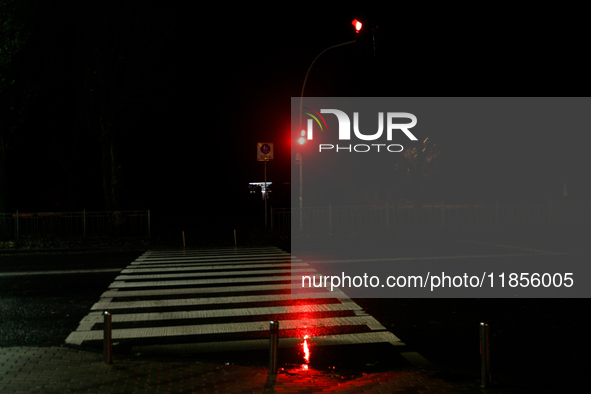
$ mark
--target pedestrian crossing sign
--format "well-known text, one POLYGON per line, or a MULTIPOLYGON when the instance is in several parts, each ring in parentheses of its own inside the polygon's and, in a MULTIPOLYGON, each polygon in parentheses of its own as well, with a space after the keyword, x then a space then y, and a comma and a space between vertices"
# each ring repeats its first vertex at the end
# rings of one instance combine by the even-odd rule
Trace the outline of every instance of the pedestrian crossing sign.
POLYGON ((257 146, 257 160, 260 161, 266 161, 273 160, 273 143, 258 143, 257 146))

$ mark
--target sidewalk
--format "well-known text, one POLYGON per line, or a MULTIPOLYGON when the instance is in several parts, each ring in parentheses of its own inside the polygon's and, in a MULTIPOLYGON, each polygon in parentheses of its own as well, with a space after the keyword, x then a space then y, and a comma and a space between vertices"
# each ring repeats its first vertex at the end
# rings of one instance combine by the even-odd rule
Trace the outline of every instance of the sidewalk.
POLYGON ((280 371, 276 376, 267 374, 267 368, 197 362, 185 359, 179 361, 147 359, 127 359, 115 356, 113 365, 106 365, 101 354, 64 347, 0 347, 0 392, 4 394, 29 393, 262 393, 483 393, 536 393, 577 392, 552 389, 494 386, 489 389, 480 389, 478 381, 464 381, 441 379, 435 371, 412 369, 342 376, 336 371, 332 372, 297 369, 280 371))

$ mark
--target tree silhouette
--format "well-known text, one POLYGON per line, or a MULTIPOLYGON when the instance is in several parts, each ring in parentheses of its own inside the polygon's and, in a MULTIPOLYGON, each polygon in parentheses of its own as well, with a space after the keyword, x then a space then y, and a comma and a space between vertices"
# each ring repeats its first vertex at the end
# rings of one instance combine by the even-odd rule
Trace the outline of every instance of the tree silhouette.
POLYGON ((428 197, 428 192, 434 180, 441 172, 440 164, 438 159, 441 155, 441 151, 431 138, 427 137, 423 141, 419 147, 406 148, 398 158, 394 166, 394 182, 397 189, 395 193, 398 197, 414 200, 428 197))
POLYGON ((25 112, 34 98, 36 92, 26 78, 24 69, 19 66, 24 56, 26 46, 33 31, 38 17, 38 9, 32 1, 0 0, 0 212, 8 212, 8 165, 10 153, 18 142, 18 130, 23 125, 25 118, 25 112))
POLYGON ((105 206, 107 210, 121 210, 123 205, 122 196, 123 179, 122 175, 121 144, 123 136, 132 130, 139 108, 149 102, 162 99, 160 93, 171 77, 163 71, 166 60, 163 55, 167 42, 175 27, 174 20, 163 15, 155 2, 130 2, 90 0, 76 3, 76 29, 78 60, 77 64, 79 78, 76 95, 83 123, 100 147, 102 164, 101 169, 105 206))

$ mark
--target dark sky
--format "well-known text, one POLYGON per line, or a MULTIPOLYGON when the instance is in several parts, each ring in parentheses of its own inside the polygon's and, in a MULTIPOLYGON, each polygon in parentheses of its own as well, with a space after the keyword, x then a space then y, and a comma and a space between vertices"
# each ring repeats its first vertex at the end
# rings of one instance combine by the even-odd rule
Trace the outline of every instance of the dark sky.
MULTIPOLYGON (((444 9, 412 10, 403 6, 323 9, 304 5, 276 10, 259 7, 212 7, 197 12, 188 5, 183 8, 154 2, 152 14, 155 25, 172 17, 176 27, 162 50, 154 51, 154 67, 171 78, 155 95, 169 97, 167 101, 135 103, 125 110, 135 117, 126 127, 121 150, 127 209, 169 209, 193 211, 205 206, 228 207, 247 182, 263 180, 263 164, 256 161, 256 142, 274 142, 277 158, 267 166, 269 180, 282 184, 290 181, 290 97, 299 97, 308 65, 324 48, 354 39, 351 21, 355 18, 373 19, 379 30, 378 57, 366 56, 357 44, 331 50, 317 60, 306 83, 305 95, 322 97, 469 96, 586 96, 588 85, 585 39, 577 22, 548 23, 546 13, 488 10, 444 9)), ((76 184, 74 209, 102 209, 99 157, 79 118, 73 95, 77 83, 68 78, 75 66, 78 15, 74 9, 48 9, 31 50, 54 70, 42 75, 53 77, 31 109, 12 159, 10 206, 22 210, 67 209, 66 168, 75 169, 76 184)), ((439 142, 446 149, 444 158, 449 181, 488 190, 513 186, 539 191, 541 200, 560 194, 562 179, 569 178, 582 195, 590 190, 580 182, 588 167, 585 131, 559 130, 555 136, 541 136, 526 130, 521 136, 504 136, 502 130, 495 136, 446 134, 439 142), (529 182, 536 187, 523 186, 529 182)), ((148 8, 153 5, 142 1, 138 7, 148 8)))

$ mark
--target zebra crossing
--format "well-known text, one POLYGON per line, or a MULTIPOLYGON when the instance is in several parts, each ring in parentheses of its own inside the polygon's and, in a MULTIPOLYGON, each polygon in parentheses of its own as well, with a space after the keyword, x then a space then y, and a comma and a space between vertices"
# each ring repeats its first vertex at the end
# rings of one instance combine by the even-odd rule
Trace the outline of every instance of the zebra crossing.
POLYGON ((252 247, 246 248, 193 249, 162 251, 147 251, 123 270, 81 321, 78 328, 67 337, 66 344, 102 347, 104 310, 112 313, 112 336, 114 344, 124 344, 135 352, 189 353, 265 349, 269 346, 269 322, 274 319, 280 322, 279 347, 297 347, 305 337, 314 346, 378 343, 402 344, 398 338, 339 290, 331 292, 323 288, 316 288, 304 298, 292 298, 292 281, 301 279, 301 275, 319 275, 307 263, 276 247, 252 247))

